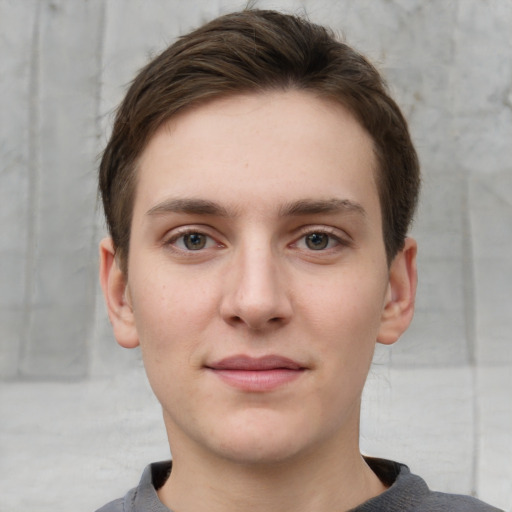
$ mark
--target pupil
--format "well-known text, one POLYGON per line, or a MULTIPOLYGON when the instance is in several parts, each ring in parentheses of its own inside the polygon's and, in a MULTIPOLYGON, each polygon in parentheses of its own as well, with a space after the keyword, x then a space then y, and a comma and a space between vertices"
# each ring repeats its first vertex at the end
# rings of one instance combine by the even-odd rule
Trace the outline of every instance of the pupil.
POLYGON ((206 242, 206 238, 204 235, 197 233, 193 233, 191 234, 185 235, 184 239, 184 243, 187 248, 191 250, 198 250, 204 248, 206 242))
POLYGON ((320 233, 313 233, 308 235, 306 239, 306 244, 310 249, 317 250, 323 249, 327 247, 328 241, 328 235, 320 233))

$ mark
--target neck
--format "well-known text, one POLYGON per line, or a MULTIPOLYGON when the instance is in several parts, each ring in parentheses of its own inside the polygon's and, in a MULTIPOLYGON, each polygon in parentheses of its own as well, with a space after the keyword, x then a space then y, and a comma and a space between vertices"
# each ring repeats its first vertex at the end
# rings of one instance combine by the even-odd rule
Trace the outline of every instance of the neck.
POLYGON ((334 450, 330 447, 317 447, 308 454, 302 454, 285 461, 255 464, 234 463, 233 461, 209 457, 204 454, 198 458, 174 454, 173 459, 173 468, 170 478, 158 492, 161 501, 172 510, 183 512, 231 512, 235 510, 243 510, 249 512, 292 512, 314 511, 319 512, 346 511, 383 492, 386 488, 362 458, 356 442, 356 449, 346 449, 334 450))

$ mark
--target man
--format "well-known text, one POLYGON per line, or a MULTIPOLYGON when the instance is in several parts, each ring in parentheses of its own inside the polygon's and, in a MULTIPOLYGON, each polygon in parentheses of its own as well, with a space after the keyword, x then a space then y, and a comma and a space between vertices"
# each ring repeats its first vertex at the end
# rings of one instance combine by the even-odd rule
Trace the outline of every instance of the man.
POLYGON ((416 280, 416 242, 406 235, 416 205, 419 186, 419 165, 404 119, 373 66, 323 28, 297 18, 270 11, 249 10, 220 17, 177 41, 139 73, 120 107, 100 168, 100 187, 111 237, 101 242, 101 282, 117 342, 128 349, 140 345, 149 380, 161 405, 174 461, 148 466, 137 489, 103 508, 101 512, 277 510, 282 511, 493 510, 473 498, 431 492, 423 480, 398 463, 361 457, 359 449, 360 399, 376 343, 393 344, 407 328, 413 315, 416 280))

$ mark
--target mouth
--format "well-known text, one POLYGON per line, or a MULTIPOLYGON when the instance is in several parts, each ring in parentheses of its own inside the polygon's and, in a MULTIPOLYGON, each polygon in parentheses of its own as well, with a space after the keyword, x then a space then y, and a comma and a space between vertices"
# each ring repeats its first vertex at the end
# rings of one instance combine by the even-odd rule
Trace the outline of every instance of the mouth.
POLYGON ((300 377, 307 368, 292 359, 276 355, 272 355, 256 358, 243 355, 238 355, 219 360, 204 367, 218 377, 227 384, 240 390, 250 392, 262 392, 271 391, 290 383, 300 377))

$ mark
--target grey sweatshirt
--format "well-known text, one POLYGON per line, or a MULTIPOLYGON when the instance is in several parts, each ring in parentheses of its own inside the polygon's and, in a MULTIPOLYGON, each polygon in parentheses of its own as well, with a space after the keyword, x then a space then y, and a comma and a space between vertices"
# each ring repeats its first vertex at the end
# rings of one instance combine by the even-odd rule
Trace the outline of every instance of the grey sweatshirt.
MULTIPOLYGON (((407 466, 391 461, 366 457, 367 462, 383 483, 389 487, 385 492, 353 509, 351 512, 490 512, 501 512, 496 508, 488 505, 474 498, 467 496, 448 494, 430 491, 427 485, 423 479, 411 473, 407 466)), ((159 499, 156 490, 164 484, 170 473, 172 465, 170 461, 151 464, 146 467, 138 486, 127 493, 124 497, 111 502, 100 509, 96 512, 171 512, 159 499)))

